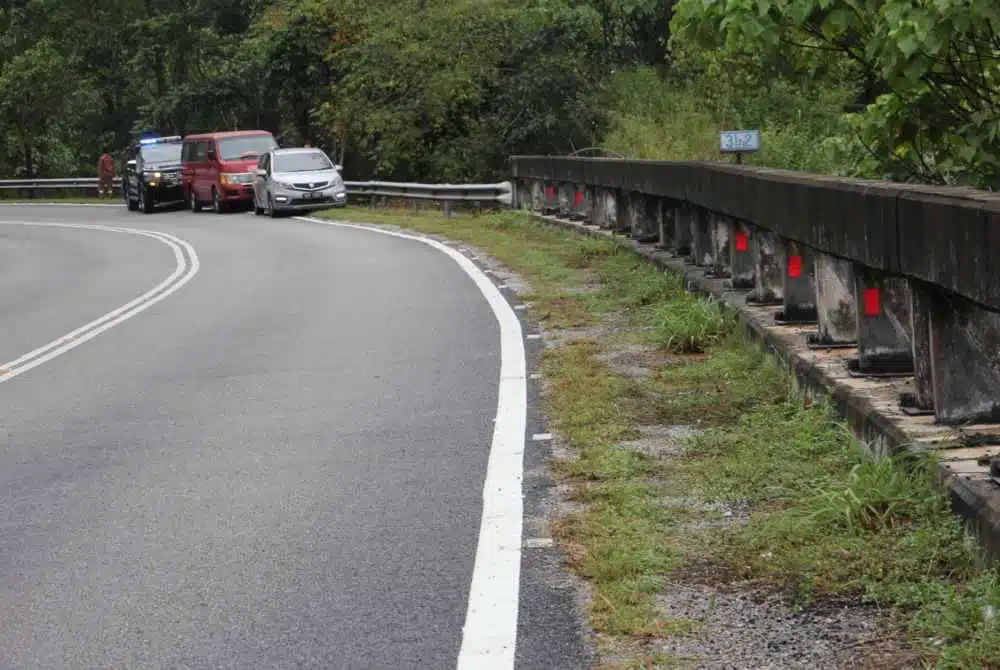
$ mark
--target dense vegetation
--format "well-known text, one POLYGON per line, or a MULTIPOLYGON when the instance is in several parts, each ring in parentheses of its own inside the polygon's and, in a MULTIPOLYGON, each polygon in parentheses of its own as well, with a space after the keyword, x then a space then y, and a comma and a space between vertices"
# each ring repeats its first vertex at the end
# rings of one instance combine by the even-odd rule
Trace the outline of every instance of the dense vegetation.
POLYGON ((1000 75, 1000 3, 982 0, 369 0, 13 0, 0 6, 0 175, 93 173, 98 153, 119 148, 141 129, 170 133, 265 127, 291 143, 312 142, 342 156, 350 175, 445 180, 492 178, 504 172, 506 155, 523 152, 562 153, 598 146, 635 156, 715 159, 719 128, 760 127, 765 148, 751 160, 794 169, 993 186, 1000 158, 1000 111, 994 90, 1000 75))

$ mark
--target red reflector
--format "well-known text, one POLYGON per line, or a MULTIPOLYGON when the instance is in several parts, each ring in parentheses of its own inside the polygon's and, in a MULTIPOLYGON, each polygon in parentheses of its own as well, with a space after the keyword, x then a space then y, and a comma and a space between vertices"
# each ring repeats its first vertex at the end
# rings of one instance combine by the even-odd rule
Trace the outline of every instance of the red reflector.
POLYGON ((735 247, 736 251, 740 252, 748 250, 748 234, 743 231, 737 231, 735 234, 735 247))
POLYGON ((863 290, 863 308, 865 316, 878 316, 880 312, 880 293, 878 288, 867 288, 863 290))
POLYGON ((583 196, 581 192, 577 191, 575 193, 574 200, 574 204, 576 205, 580 205, 583 201, 583 196))
POLYGON ((787 260, 788 276, 793 278, 801 276, 801 256, 789 256, 787 260))
POLYGON ((547 186, 545 191, 548 198, 550 198, 554 197, 554 187, 551 186, 547 186))

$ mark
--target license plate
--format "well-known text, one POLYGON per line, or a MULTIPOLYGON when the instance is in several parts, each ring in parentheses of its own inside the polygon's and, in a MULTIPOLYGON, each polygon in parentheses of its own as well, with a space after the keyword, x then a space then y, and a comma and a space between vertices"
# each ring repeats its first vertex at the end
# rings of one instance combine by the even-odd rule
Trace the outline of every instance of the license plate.
POLYGON ((308 192, 304 194, 304 199, 315 199, 320 195, 317 193, 312 193, 308 192))

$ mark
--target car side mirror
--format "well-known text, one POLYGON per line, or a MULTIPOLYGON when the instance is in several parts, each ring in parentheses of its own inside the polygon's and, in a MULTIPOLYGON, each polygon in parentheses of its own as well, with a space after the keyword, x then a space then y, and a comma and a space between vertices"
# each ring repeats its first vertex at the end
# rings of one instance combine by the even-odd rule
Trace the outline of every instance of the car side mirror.
POLYGON ((343 166, 339 164, 335 164, 334 167, 334 168, 338 173, 342 172, 343 168, 343 166))
POLYGON ((264 168, 257 168, 256 171, 256 175, 262 177, 266 177, 267 175, 267 170, 264 168))
POLYGON ((130 168, 134 168, 136 164, 136 160, 135 159, 131 159, 126 162, 126 166, 130 168))

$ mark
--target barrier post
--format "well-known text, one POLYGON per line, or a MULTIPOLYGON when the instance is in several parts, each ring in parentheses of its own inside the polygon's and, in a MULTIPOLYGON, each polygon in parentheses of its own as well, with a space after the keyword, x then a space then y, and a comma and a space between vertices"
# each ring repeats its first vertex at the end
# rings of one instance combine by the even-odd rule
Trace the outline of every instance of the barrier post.
POLYGON ((784 268, 782 290, 783 310, 774 316, 776 323, 786 325, 815 323, 817 318, 814 272, 813 251, 803 244, 790 240, 784 240, 784 268))
POLYGON ((857 311, 857 339, 858 357, 848 362, 849 373, 864 376, 890 377, 911 375, 913 371, 913 354, 911 333, 911 301, 909 283, 903 278, 858 265, 854 270, 857 311))
POLYGON ((733 221, 733 233, 730 240, 730 286, 735 289, 753 289, 755 285, 755 279, 754 256, 751 249, 751 227, 742 221, 733 221))
POLYGON ((853 265, 850 261, 824 253, 817 253, 815 257, 815 288, 818 331, 807 335, 809 346, 819 348, 842 348, 854 346, 857 340, 857 325, 858 317, 855 296, 853 265))

